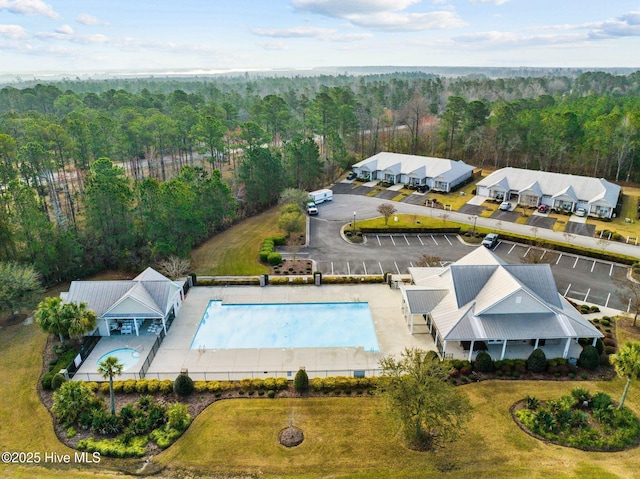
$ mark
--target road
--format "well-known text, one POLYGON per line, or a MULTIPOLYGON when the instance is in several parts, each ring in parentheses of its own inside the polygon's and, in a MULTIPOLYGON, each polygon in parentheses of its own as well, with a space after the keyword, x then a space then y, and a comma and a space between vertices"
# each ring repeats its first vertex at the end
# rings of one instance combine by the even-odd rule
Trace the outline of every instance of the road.
MULTIPOLYGON (((315 260, 318 270, 326 274, 380 274, 387 272, 398 274, 407 273, 407 268, 415 266, 423 254, 438 256, 444 265, 457 260, 478 246, 466 244, 456 235, 446 234, 368 235, 364 244, 351 244, 341 239, 340 230, 343 225, 352 221, 355 213, 356 220, 380 216, 376 207, 386 200, 352 195, 334 195, 334 200, 319 206, 320 214, 309 221, 309 245, 298 254, 315 260)), ((626 277, 628 266, 550 250, 540 250, 539 255, 544 252, 543 261, 550 263, 559 292, 569 298, 626 311, 628 300, 619 297, 615 281, 626 277)), ((521 263, 524 257, 533 254, 535 248, 502 240, 494 249, 495 253, 509 263, 521 263)), ((432 214, 436 215, 443 212, 429 208, 401 203, 394 203, 399 213, 432 214)), ((465 217, 467 223, 469 215, 459 215, 465 217)))

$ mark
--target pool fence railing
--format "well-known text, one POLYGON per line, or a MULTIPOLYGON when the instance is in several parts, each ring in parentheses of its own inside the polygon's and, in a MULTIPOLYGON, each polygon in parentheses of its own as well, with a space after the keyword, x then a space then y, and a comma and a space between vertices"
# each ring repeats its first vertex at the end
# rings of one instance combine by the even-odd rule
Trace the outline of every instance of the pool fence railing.
MULTIPOLYGON (((188 374, 191 379, 195 381, 239 381, 243 379, 251 379, 273 377, 277 378, 284 377, 293 381, 297 370, 289 371, 215 371, 207 372, 189 371, 188 374)), ((314 370, 306 369, 309 378, 320 377, 335 377, 339 376, 354 377, 365 377, 380 376, 382 373, 382 369, 376 368, 374 369, 358 369, 314 370)), ((147 365, 145 372, 141 371, 137 373, 123 373, 117 377, 117 380, 140 379, 175 380, 181 371, 165 372, 157 372, 147 373, 148 367, 147 365)), ((76 375, 75 379, 89 381, 100 381, 103 379, 98 379, 96 374, 87 374, 76 375)), ((148 358, 148 364, 150 364, 153 358, 149 359, 151 355, 148 358)))

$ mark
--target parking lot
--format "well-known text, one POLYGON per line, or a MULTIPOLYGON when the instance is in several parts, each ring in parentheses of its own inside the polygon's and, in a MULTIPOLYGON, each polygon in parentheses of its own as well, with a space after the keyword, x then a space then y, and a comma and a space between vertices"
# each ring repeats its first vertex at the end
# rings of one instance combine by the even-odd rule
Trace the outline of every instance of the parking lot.
MULTIPOLYGON (((366 235, 365 244, 355 246, 354 252, 346 257, 325 254, 316 259, 317 269, 325 274, 372 275, 388 273, 399 274, 407 274, 409 267, 417 266, 421 255, 438 256, 443 266, 455 261, 479 246, 466 244, 456 235, 446 234, 402 234, 398 235, 366 235)), ((614 308, 626 310, 627 302, 617 296, 615 281, 625 277, 627 269, 625 265, 603 261, 581 256, 536 248, 507 241, 499 241, 493 250, 499 257, 510 263, 528 262, 535 256, 538 261, 550 264, 559 292, 569 298, 614 308)))
MULTIPOLYGON (((320 213, 309 220, 309 246, 299 251, 299 256, 315 260, 317 269, 325 274, 381 274, 387 272, 397 274, 406 274, 409 267, 416 266, 422 255, 438 256, 444 266, 459 259, 478 246, 466 244, 456 235, 428 234, 368 235, 364 244, 350 244, 340 237, 340 228, 356 216, 356 220, 378 216, 377 206, 386 200, 350 195, 335 195, 333 201, 319 205, 320 213)), ((627 309, 629 298, 618 298, 616 280, 624 278, 628 268, 624 265, 552 251, 539 250, 510 242, 500 241, 494 249, 497 255, 509 263, 519 263, 537 251, 544 261, 549 262, 560 293, 577 300, 623 310, 627 309)), ((400 212, 411 214, 432 214, 432 208, 397 202, 396 207, 400 212)))

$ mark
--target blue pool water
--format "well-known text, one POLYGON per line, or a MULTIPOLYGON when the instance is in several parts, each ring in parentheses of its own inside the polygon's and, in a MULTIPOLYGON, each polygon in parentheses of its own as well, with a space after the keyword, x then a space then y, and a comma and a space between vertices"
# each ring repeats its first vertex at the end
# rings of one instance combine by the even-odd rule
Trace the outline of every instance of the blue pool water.
POLYGON ((97 360, 96 365, 100 363, 109 356, 113 356, 117 358, 122 365, 123 363, 123 370, 127 370, 133 366, 139 361, 140 357, 140 353, 136 349, 130 348, 119 348, 103 355, 97 360))
POLYGON ((294 348, 349 347, 363 347, 365 351, 379 352, 379 347, 369 307, 367 302, 247 304, 224 304, 220 301, 210 301, 191 344, 190 349, 294 348))

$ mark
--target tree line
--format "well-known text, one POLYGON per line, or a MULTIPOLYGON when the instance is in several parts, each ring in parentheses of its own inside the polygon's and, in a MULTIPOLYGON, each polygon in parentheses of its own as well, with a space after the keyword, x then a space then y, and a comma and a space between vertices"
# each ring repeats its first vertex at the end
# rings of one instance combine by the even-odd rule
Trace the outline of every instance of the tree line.
POLYGON ((308 190, 330 182, 348 166, 381 150, 458 159, 486 168, 512 166, 602 177, 617 181, 639 181, 638 144, 640 73, 621 75, 592 71, 577 76, 490 78, 475 76, 452 78, 417 72, 352 76, 347 75, 285 78, 247 77, 194 80, 68 81, 0 89, 0 259, 32 263, 48 283, 79 277, 104 268, 127 267, 133 269, 170 255, 187 255, 192 247, 239 218, 275 204, 284 188, 308 190))

